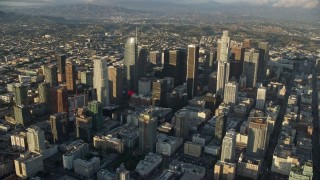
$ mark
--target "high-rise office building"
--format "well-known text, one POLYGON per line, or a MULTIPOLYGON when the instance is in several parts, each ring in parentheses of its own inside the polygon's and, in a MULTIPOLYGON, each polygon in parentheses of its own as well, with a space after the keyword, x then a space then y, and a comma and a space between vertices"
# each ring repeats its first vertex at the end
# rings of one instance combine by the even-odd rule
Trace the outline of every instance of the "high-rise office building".
POLYGON ((213 56, 211 52, 207 51, 205 53, 205 58, 203 64, 204 64, 203 66, 204 70, 203 75, 203 84, 206 85, 208 84, 209 77, 210 75, 213 71, 214 62, 213 61, 213 56))
POLYGON ((66 71, 65 66, 66 68, 66 55, 62 54, 63 55, 58 55, 56 56, 57 62, 57 77, 58 82, 63 82, 65 81, 66 71))
POLYGON ((268 125, 266 121, 266 119, 262 119, 256 118, 255 119, 251 119, 249 123, 248 142, 247 146, 246 155, 258 158, 263 158, 265 154, 267 147, 267 131, 268 125))
POLYGON ((208 82, 208 92, 213 93, 217 92, 216 91, 217 81, 217 72, 214 72, 210 74, 208 82))
POLYGON ((164 70, 164 74, 166 77, 170 77, 174 78, 175 86, 183 84, 184 81, 185 83, 185 77, 186 71, 185 73, 186 59, 186 53, 185 49, 175 49, 177 50, 173 50, 169 51, 169 58, 168 63, 165 67, 164 70))
POLYGON ((124 79, 123 72, 123 68, 119 66, 112 66, 108 67, 109 86, 110 96, 110 103, 115 104, 120 104, 122 100, 123 86, 123 77, 124 79))
POLYGON ((139 95, 143 95, 146 96, 151 94, 151 89, 152 83, 150 78, 141 78, 138 83, 138 93, 139 95))
POLYGON ((57 67, 58 66, 52 65, 48 65, 50 66, 44 66, 44 72, 45 82, 48 82, 52 88, 53 87, 54 87, 58 85, 57 67))
POLYGON ((258 79, 262 79, 261 80, 265 79, 266 73, 266 68, 268 67, 266 67, 269 60, 269 43, 267 42, 259 42, 260 58, 258 72, 258 79))
POLYGON ((46 149, 45 144, 45 140, 44 131, 42 130, 37 126, 35 126, 33 125, 27 129, 27 137, 28 147, 29 151, 34 152, 40 153, 46 149))
POLYGON ((51 130, 53 137, 53 139, 54 143, 61 142, 62 142, 68 139, 69 135, 69 118, 68 113, 64 112, 62 112, 60 113, 54 114, 50 116, 50 120, 51 130))
POLYGON ((109 93, 109 83, 107 67, 107 60, 105 59, 97 59, 95 60, 94 61, 94 78, 93 85, 94 89, 96 89, 97 96, 97 100, 102 103, 102 106, 108 106, 110 102, 109 99, 110 94, 109 93))
POLYGON ((87 115, 91 117, 92 117, 92 125, 94 130, 98 130, 102 128, 103 119, 102 112, 102 104, 100 102, 96 101, 91 101, 89 102, 88 103, 88 108, 87 115))
POLYGON ((257 91, 256 105, 256 109, 260 110, 264 110, 266 98, 267 91, 266 87, 260 86, 257 91))
POLYGON ((126 85, 128 90, 133 90, 134 88, 134 87, 135 67, 137 62, 138 56, 138 52, 137 39, 135 38, 129 38, 126 43, 125 46, 124 64, 125 72, 126 85))
POLYGON ((198 73, 199 55, 199 46, 197 45, 189 45, 188 47, 188 51, 187 70, 187 75, 186 79, 187 83, 187 89, 188 99, 192 99, 193 97, 197 95, 198 79, 198 73))
POLYGON ((169 61, 169 50, 167 49, 163 49, 162 52, 161 59, 161 63, 164 70, 165 73, 167 69, 168 69, 169 61))
POLYGON ((243 74, 242 73, 239 79, 239 88, 242 89, 246 89, 247 85, 246 78, 247 77, 243 74))
POLYGON ((229 31, 223 31, 223 35, 218 45, 218 61, 217 80, 217 86, 216 93, 220 95, 223 95, 224 91, 224 87, 227 82, 228 84, 230 73, 230 64, 229 60, 230 56, 230 42, 229 31))
POLYGON ((145 112, 140 114, 139 121, 139 149, 144 152, 155 152, 156 145, 157 139, 157 135, 158 117, 153 116, 152 112, 148 112, 148 110, 145 112))
POLYGON ((260 51, 253 49, 247 49, 245 52, 243 68, 243 73, 246 77, 247 87, 254 87, 256 86, 258 71, 259 59, 260 55, 260 51))
POLYGON ((68 95, 68 91, 67 91, 66 87, 61 87, 56 90, 57 97, 56 102, 57 100, 57 112, 67 112, 68 114, 69 110, 68 95))
POLYGON ((162 79, 155 81, 152 84, 152 105, 155 106, 164 107, 166 105, 167 87, 167 81, 162 79))
POLYGON ((91 71, 85 71, 81 72, 81 77, 80 79, 81 83, 87 86, 92 87, 93 85, 93 72, 91 71))
POLYGON ((158 51, 150 51, 150 63, 154 65, 159 66, 161 65, 161 53, 158 51))
POLYGON ((219 95, 223 96, 224 91, 224 87, 227 82, 228 84, 230 72, 230 63, 228 62, 218 61, 218 65, 217 78, 216 93, 219 95))
POLYGON ((233 130, 229 130, 224 137, 222 143, 221 157, 221 161, 226 162, 234 162, 235 158, 235 154, 236 140, 236 132, 233 130))
POLYGON ((225 89, 223 102, 226 104, 230 104, 232 108, 233 107, 236 105, 238 97, 238 83, 234 81, 232 81, 228 82, 225 86, 225 89))
POLYGON ((236 77, 234 78, 239 79, 240 75, 242 74, 243 68, 243 62, 245 49, 240 46, 234 45, 231 49, 231 53, 230 70, 230 77, 236 77))
POLYGON ((66 86, 68 91, 71 92, 75 92, 77 87, 76 86, 76 74, 75 65, 70 61, 68 61, 66 65, 65 70, 66 76, 65 74, 66 80, 66 86))
POLYGON ((147 69, 148 65, 147 56, 148 56, 147 49, 145 47, 139 46, 138 49, 138 58, 135 66, 134 75, 135 73, 134 80, 134 89, 136 93, 138 90, 138 83, 139 79, 145 77, 147 73, 147 69))
POLYGON ((251 48, 252 46, 252 40, 250 39, 244 39, 244 41, 242 47, 248 49, 246 48, 251 48))
POLYGON ((76 119, 76 137, 81 139, 87 142, 91 142, 93 139, 93 133, 92 122, 92 118, 86 116, 84 111, 87 111, 84 109, 78 109, 78 113, 76 119))
POLYGON ((45 103, 46 105, 50 105, 50 84, 45 82, 42 82, 44 83, 40 83, 38 86, 39 100, 40 103, 45 103))
POLYGON ((26 126, 30 121, 30 112, 28 106, 14 106, 14 115, 16 124, 22 124, 20 125, 26 126))
POLYGON ((20 106, 24 105, 28 105, 28 95, 27 97, 28 90, 28 86, 20 83, 18 83, 14 85, 13 89, 14 93, 15 105, 20 106))
POLYGON ((221 144, 224 136, 225 136, 227 123, 227 118, 225 114, 221 114, 217 116, 216 116, 215 133, 214 137, 217 143, 220 144, 221 144))
POLYGON ((184 109, 182 109, 176 112, 174 117, 175 123, 175 136, 181 138, 186 139, 188 137, 189 133, 189 114, 188 110, 184 109))

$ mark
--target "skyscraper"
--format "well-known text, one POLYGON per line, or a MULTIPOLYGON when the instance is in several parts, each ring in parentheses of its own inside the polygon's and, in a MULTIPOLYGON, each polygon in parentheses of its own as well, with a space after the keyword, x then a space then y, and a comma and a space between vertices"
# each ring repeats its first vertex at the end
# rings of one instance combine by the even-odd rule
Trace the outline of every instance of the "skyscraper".
POLYGON ((226 117, 227 119, 226 115, 222 114, 218 116, 216 116, 215 133, 214 137, 217 143, 220 144, 221 144, 224 136, 225 136, 227 123, 226 117))
POLYGON ((76 120, 76 137, 81 139, 87 142, 91 142, 93 139, 93 133, 92 122, 92 118, 85 115, 86 113, 86 109, 80 108, 77 113, 76 120))
POLYGON ((20 106, 24 105, 28 105, 28 95, 27 97, 28 90, 28 86, 20 83, 16 83, 18 84, 15 84, 13 88, 14 92, 15 105, 20 106))
POLYGON ((213 61, 213 54, 208 51, 205 52, 204 67, 203 79, 203 83, 204 85, 208 84, 209 77, 210 75, 213 71, 214 62, 213 61))
POLYGON ((64 112, 62 112, 60 113, 54 114, 50 116, 50 120, 51 130, 53 137, 53 139, 54 143, 61 142, 62 142, 68 139, 69 135, 69 120, 68 113, 64 112))
POLYGON ((110 97, 109 90, 109 82, 107 68, 107 63, 106 59, 97 59, 95 60, 94 61, 94 77, 93 86, 97 93, 97 100, 102 103, 102 106, 108 106, 109 104, 109 95, 110 97))
POLYGON ((217 72, 214 72, 210 74, 208 82, 208 90, 210 93, 214 93, 216 92, 217 80, 217 72))
POLYGON ((67 90, 70 92, 75 92, 76 90, 76 74, 75 65, 70 61, 68 61, 65 68, 66 84, 67 90))
POLYGON ((161 53, 158 51, 150 51, 150 63, 157 66, 161 65, 161 53))
POLYGON ((58 55, 56 56, 57 62, 57 66, 58 66, 57 71, 58 77, 57 77, 58 82, 63 82, 65 81, 66 71, 65 67, 66 65, 66 55, 62 54, 63 55, 58 55))
POLYGON ((181 138, 186 139, 188 137, 189 133, 189 115, 188 111, 186 109, 182 109, 176 112, 174 117, 175 123, 175 136, 181 138))
POLYGON ((68 96, 68 92, 66 88, 67 87, 59 87, 56 92, 57 94, 57 100, 56 98, 57 104, 57 112, 65 112, 69 113, 69 109, 68 96))
POLYGON ((238 83, 234 81, 232 81, 228 82, 225 86, 224 98, 223 100, 225 104, 230 104, 232 108, 233 107, 236 105, 238 96, 238 83))
POLYGON ((267 90, 266 87, 260 86, 257 91, 256 105, 256 109, 260 110, 264 110, 265 105, 266 97, 267 90))
POLYGON ((269 43, 267 42, 259 42, 260 58, 258 72, 258 79, 265 79, 266 73, 266 68, 268 67, 266 67, 269 60, 269 43))
POLYGON ((123 72, 123 68, 119 66, 112 66, 108 67, 108 69, 109 84, 110 98, 110 103, 116 104, 120 104, 122 100, 123 85, 123 77, 124 79, 123 72))
POLYGON ((139 79, 145 77, 147 73, 148 62, 147 59, 147 51, 145 47, 139 46, 138 49, 138 57, 137 61, 135 65, 134 76, 134 91, 137 92, 138 90, 138 83, 139 79))
POLYGON ((253 49, 247 49, 245 52, 244 62, 243 67, 243 74, 245 75, 247 84, 247 87, 255 87, 256 85, 258 69, 260 53, 260 51, 253 49))
POLYGON ((167 87, 167 81, 162 79, 155 81, 152 84, 152 105, 155 106, 164 107, 166 105, 167 87))
POLYGON ((35 126, 33 125, 27 129, 27 137, 28 147, 29 151, 34 152, 40 153, 46 149, 45 144, 45 140, 44 131, 42 130, 37 126, 35 126))
POLYGON ((102 112, 102 106, 100 102, 96 101, 91 101, 89 102, 88 103, 88 113, 87 111, 88 116, 92 117, 92 125, 94 130, 100 130, 98 129, 102 128, 102 123, 103 119, 102 112))
POLYGON ((198 73, 199 55, 199 46, 197 45, 189 45, 188 47, 188 51, 187 70, 187 75, 186 79, 187 83, 187 89, 188 99, 192 99, 193 97, 197 95, 198 79, 198 73))
POLYGON ((54 87, 58 85, 57 67, 58 66, 52 65, 48 65, 50 66, 44 66, 44 72, 45 82, 48 82, 52 88, 53 87, 54 87))
POLYGON ((268 126, 266 120, 264 119, 254 118, 256 119, 251 119, 249 123, 248 142, 247 146, 246 155, 258 158, 263 158, 265 154, 267 145, 267 130, 268 126))
POLYGON ((224 89, 225 84, 229 81, 230 71, 230 65, 229 61, 230 55, 230 42, 229 31, 223 31, 223 35, 221 38, 219 45, 219 53, 218 51, 219 57, 218 62, 217 81, 217 88, 216 93, 220 95, 223 95, 224 89))
POLYGON ((50 103, 50 84, 45 82, 42 82, 44 83, 40 83, 38 86, 39 100, 40 103, 45 103, 47 105, 51 104, 50 103))
POLYGON ((243 46, 242 44, 243 48, 251 48, 252 44, 252 40, 250 39, 244 39, 243 46))
POLYGON ((23 105, 21 106, 14 106, 14 115, 16 124, 20 124, 24 126, 26 126, 30 121, 30 112, 28 106, 23 106, 23 105))
POLYGON ((229 130, 226 134, 223 139, 222 145, 221 156, 221 161, 226 162, 234 162, 235 158, 235 154, 236 140, 236 132, 233 130, 229 130))
POLYGON ((134 88, 134 81, 135 71, 135 67, 138 57, 138 51, 137 40, 134 38, 129 38, 126 43, 125 46, 124 65, 125 69, 125 73, 126 85, 128 90, 133 90, 134 88))
POLYGON ((140 114, 139 121, 139 149, 144 152, 154 152, 155 150, 157 139, 157 131, 158 121, 158 117, 155 117, 152 112, 149 112, 148 110, 145 112, 140 114))

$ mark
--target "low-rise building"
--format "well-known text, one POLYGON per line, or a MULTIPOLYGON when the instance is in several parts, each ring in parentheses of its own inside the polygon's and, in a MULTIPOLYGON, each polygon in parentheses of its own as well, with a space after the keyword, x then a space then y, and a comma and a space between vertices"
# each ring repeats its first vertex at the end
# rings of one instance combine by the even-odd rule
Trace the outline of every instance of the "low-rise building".
POLYGON ((176 151, 182 144, 183 141, 182 138, 172 137, 174 136, 168 136, 164 134, 158 134, 158 141, 156 145, 156 153, 164 155, 169 156, 173 155, 176 151))
POLYGON ((224 180, 234 180, 236 175, 236 163, 234 163, 224 162, 219 160, 215 165, 214 168, 214 179, 217 180, 223 179, 224 180))
POLYGON ((313 163, 311 161, 307 161, 303 166, 292 166, 291 169, 289 177, 289 180, 298 180, 296 179, 303 180, 312 180, 313 174, 313 163))
POLYGON ((70 148, 72 149, 68 150, 64 155, 63 153, 63 167, 70 170, 74 168, 74 160, 78 159, 79 158, 84 158, 87 153, 88 153, 89 149, 89 145, 83 141, 79 142, 81 143, 74 144, 76 145, 70 148))
POLYGON ((144 160, 141 160, 138 164, 136 168, 136 170, 139 174, 142 177, 146 177, 161 164, 162 160, 162 157, 160 155, 153 153, 150 152, 147 156, 145 156, 144 160))
POLYGON ((272 166, 271 167, 271 171, 277 173, 285 175, 289 175, 290 173, 291 166, 300 164, 299 163, 299 161, 295 155, 296 148, 294 146, 288 145, 278 145, 275 149, 273 156, 272 166))
POLYGON ((93 143, 95 148, 103 151, 112 150, 117 152, 121 154, 122 153, 124 152, 124 144, 123 140, 118 138, 112 137, 112 135, 102 136, 98 136, 98 135, 93 137, 93 143))
POLYGON ((92 176, 100 170, 100 158, 96 157, 94 157, 89 160, 76 159, 74 162, 74 171, 75 173, 85 177, 88 178, 92 177, 92 176))
POLYGON ((202 145, 200 144, 198 144, 190 142, 185 142, 184 145, 184 154, 190 155, 191 156, 200 157, 202 152, 202 145))
POLYGON ((14 160, 16 175, 20 177, 21 178, 26 179, 31 177, 44 170, 43 157, 42 155, 34 153, 28 152, 25 153, 20 155, 20 157, 14 160))
POLYGON ((13 149, 23 151, 27 150, 27 137, 26 132, 18 132, 20 133, 12 134, 11 137, 11 144, 13 149))
POLYGON ((244 155, 243 153, 242 153, 239 158, 237 169, 237 175, 240 176, 257 180, 258 178, 261 165, 261 161, 256 159, 245 156, 244 155))

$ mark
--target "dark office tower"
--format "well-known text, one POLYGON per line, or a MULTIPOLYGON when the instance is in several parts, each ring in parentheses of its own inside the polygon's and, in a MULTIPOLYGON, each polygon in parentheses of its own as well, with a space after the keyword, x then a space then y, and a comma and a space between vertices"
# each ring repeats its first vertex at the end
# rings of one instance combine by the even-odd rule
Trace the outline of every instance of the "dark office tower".
POLYGON ((234 60, 230 61, 230 75, 231 79, 233 77, 238 80, 239 80, 240 77, 242 73, 243 69, 243 61, 237 61, 234 60))
POLYGON ((208 82, 208 92, 213 93, 217 92, 216 91, 217 79, 217 72, 214 72, 210 74, 208 82))
POLYGON ((204 85, 207 85, 208 84, 208 80, 210 75, 213 71, 214 62, 213 61, 213 54, 208 51, 207 50, 206 55, 204 61, 204 74, 203 81, 204 85))
POLYGON ((38 86, 39 100, 40 103, 45 103, 47 105, 51 104, 50 103, 50 84, 45 82, 42 82, 44 83, 40 83, 38 86))
POLYGON ((103 124, 102 108, 102 104, 100 102, 96 101, 90 101, 89 103, 88 101, 88 106, 87 115, 91 117, 92 117, 92 123, 93 129, 97 131, 98 130, 102 128, 103 124))
POLYGON ((53 137, 54 144, 55 143, 62 142, 68 139, 69 135, 69 119, 68 113, 64 112, 62 112, 50 116, 50 120, 51 130, 53 137))
POLYGON ((161 63, 164 70, 165 73, 167 69, 169 64, 169 50, 167 49, 163 49, 161 57, 161 63))
POLYGON ((185 139, 188 138, 189 132, 189 115, 189 111, 185 109, 181 109, 176 112, 174 117, 175 125, 175 136, 181 138, 185 139))
POLYGON ((147 60, 147 50, 143 47, 139 47, 138 50, 138 62, 137 60, 135 68, 134 85, 134 89, 136 93, 138 90, 138 83, 139 79, 146 76, 147 72, 148 63, 147 60))
POLYGON ((169 51, 169 60, 168 64, 164 70, 164 74, 166 77, 170 77, 174 78, 175 86, 183 84, 183 82, 186 80, 183 80, 184 69, 185 63, 184 64, 183 59, 180 58, 181 52, 180 50, 171 50, 173 51, 169 51))
POLYGON ((188 51, 187 70, 187 75, 186 79, 187 83, 187 89, 188 99, 192 99, 193 97, 197 95, 198 77, 198 72, 199 54, 199 46, 197 45, 189 45, 188 47, 188 51))
POLYGON ((57 89, 57 108, 58 112, 67 112, 68 114, 69 110, 68 96, 68 92, 66 88, 67 87, 59 87, 61 88, 57 89))
POLYGON ((133 90, 134 88, 134 87, 135 67, 137 62, 138 56, 138 49, 137 42, 136 38, 129 38, 126 43, 125 46, 124 66, 125 70, 125 78, 126 82, 125 83, 127 90, 133 90))
POLYGON ((50 107, 51 111, 51 114, 53 114, 61 112, 66 112, 68 113, 69 106, 68 97, 68 92, 66 88, 67 87, 55 87, 51 89, 51 103, 50 107))
POLYGON ((247 49, 245 52, 243 68, 243 74, 245 75, 247 84, 247 87, 256 87, 257 76, 258 72, 259 59, 260 55, 260 51, 253 49, 247 49))
POLYGON ((249 123, 248 142, 246 153, 249 157, 250 156, 258 158, 263 158, 265 154, 267 147, 268 142, 267 141, 267 127, 268 127, 267 123, 265 119, 260 119, 256 118, 258 119, 251 119, 251 121, 249 123))
POLYGON ((14 92, 15 104, 17 106, 28 105, 28 95, 27 97, 28 90, 28 86, 23 84, 17 83, 19 84, 15 84, 13 88, 14 92))
POLYGON ((227 123, 227 119, 226 115, 222 114, 216 117, 215 131, 215 133, 214 137, 217 143, 220 144, 221 144, 224 136, 225 136, 227 123))
POLYGON ((58 66, 52 65, 48 66, 44 66, 44 72, 45 82, 48 82, 52 88, 53 87, 54 87, 58 85, 57 67, 58 66))
POLYGON ((56 56, 58 69, 57 68, 58 76, 58 82, 63 82, 65 81, 66 71, 65 66, 66 68, 66 55, 58 55, 56 56))
POLYGON ((160 80, 154 81, 152 84, 152 105, 155 106, 164 107, 166 105, 167 87, 167 81, 162 79, 160 80))
POLYGON ((157 131, 158 121, 158 117, 153 116, 152 113, 146 112, 142 113, 141 112, 139 119, 139 149, 144 152, 155 152, 156 145, 157 139, 157 131))
POLYGON ((14 115, 16 124, 19 124, 25 126, 29 124, 30 120, 30 112, 28 107, 23 105, 21 106, 14 106, 14 115))
POLYGON ((123 72, 123 68, 119 66, 109 66, 108 69, 109 86, 110 98, 110 103, 115 104, 120 104, 122 100, 123 84, 123 77, 124 79, 123 72))
POLYGON ((245 48, 251 48, 252 46, 252 40, 250 39, 244 39, 244 41, 242 47, 245 48))
POLYGON ((66 86, 68 91, 74 93, 76 90, 76 73, 75 66, 72 62, 68 61, 66 65, 65 71, 66 75, 66 86))
POLYGON ((92 120, 92 118, 91 117, 87 117, 84 115, 78 115, 76 118, 76 137, 81 139, 87 142, 91 142, 93 137, 92 120))
POLYGON ((265 79, 266 73, 266 67, 269 60, 269 43, 267 42, 261 42, 259 43, 260 57, 258 73, 258 79, 265 79))
POLYGON ((150 51, 150 63, 154 65, 159 66, 161 65, 161 53, 158 51, 150 51))

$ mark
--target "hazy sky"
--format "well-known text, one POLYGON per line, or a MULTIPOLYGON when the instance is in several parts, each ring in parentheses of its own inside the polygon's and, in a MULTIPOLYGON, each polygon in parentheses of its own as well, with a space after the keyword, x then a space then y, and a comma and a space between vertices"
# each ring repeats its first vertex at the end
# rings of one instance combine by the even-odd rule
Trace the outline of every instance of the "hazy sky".
MULTIPOLYGON (((198 3, 209 2, 214 1, 212 2, 229 3, 235 3, 244 2, 261 5, 261 6, 266 5, 272 6, 275 7, 298 7, 309 9, 315 8, 319 8, 320 0, 178 0, 180 1, 174 0, 136 0, 139 1, 150 1, 161 2, 165 2, 169 1, 169 2, 190 3, 198 3)), ((28 2, 37 3, 65 3, 63 2, 70 3, 79 3, 83 2, 87 3, 104 2, 111 1, 109 0, 0 0, 0 2, 6 3, 10 4, 9 3, 18 5, 20 3, 22 5, 28 2)), ((133 1, 131 0, 126 0, 129 1, 133 1)))

